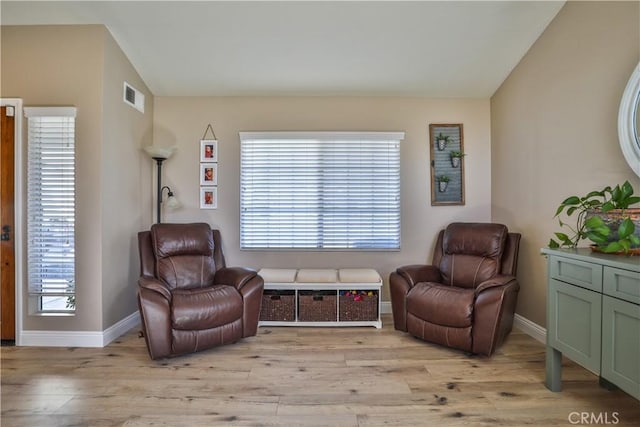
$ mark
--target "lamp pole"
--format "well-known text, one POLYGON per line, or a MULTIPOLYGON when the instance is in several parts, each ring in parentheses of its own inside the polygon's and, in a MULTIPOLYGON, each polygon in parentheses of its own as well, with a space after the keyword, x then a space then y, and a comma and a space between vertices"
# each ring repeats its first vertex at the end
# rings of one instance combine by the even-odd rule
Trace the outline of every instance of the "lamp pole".
POLYGON ((157 213, 157 223, 161 223, 161 213, 162 191, 161 178, 162 162, 167 159, 163 157, 153 157, 157 164, 157 199, 156 203, 157 205, 156 209, 157 213))

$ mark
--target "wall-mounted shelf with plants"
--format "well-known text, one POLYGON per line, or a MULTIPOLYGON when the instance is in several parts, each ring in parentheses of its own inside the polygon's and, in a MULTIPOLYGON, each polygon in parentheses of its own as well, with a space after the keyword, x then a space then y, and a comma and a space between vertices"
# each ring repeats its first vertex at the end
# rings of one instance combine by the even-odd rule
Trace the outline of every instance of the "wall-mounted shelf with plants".
POLYGON ((435 206, 440 205, 464 205, 465 188, 464 183, 464 163, 463 124, 430 124, 429 128, 430 132, 431 178, 431 204, 435 206))

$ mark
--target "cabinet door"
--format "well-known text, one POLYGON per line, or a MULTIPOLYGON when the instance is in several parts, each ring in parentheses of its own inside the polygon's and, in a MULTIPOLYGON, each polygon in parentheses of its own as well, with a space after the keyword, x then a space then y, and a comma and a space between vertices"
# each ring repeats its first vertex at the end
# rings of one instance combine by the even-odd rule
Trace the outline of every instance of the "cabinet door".
POLYGON ((597 374, 600 370, 601 332, 601 294, 550 278, 549 282, 548 321, 547 344, 560 351, 566 356, 582 366, 597 374))
POLYGON ((613 298, 604 295, 603 299, 602 340, 602 369, 601 376, 613 383, 636 398, 640 399, 640 306, 613 298))

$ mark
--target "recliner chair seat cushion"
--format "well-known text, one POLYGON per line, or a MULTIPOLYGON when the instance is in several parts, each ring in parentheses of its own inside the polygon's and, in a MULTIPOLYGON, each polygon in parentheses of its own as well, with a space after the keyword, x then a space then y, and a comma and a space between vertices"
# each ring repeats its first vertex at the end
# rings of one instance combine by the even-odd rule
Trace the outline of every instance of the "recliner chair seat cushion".
POLYGON ((443 285, 431 282, 423 282, 417 284, 408 292, 406 301, 407 307, 407 312, 421 319, 434 324, 448 327, 465 328, 472 325, 473 312, 473 308, 475 296, 473 289, 459 288, 443 285))
POLYGON ((172 292, 172 328, 180 330, 201 330, 208 329, 231 323, 243 317, 243 303, 241 295, 231 286, 222 285, 218 286, 195 289, 177 289, 172 292))

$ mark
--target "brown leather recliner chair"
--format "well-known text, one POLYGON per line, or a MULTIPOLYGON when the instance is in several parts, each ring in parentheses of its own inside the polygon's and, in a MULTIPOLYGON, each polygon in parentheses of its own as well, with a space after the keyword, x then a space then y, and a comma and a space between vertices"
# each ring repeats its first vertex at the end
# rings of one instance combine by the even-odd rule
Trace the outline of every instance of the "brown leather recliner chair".
POLYGON ((264 283, 262 278, 255 271, 240 267, 226 268, 222 251, 220 232, 203 223, 188 224, 154 224, 149 231, 138 233, 141 275, 139 280, 138 301, 143 331, 150 357, 154 359, 200 351, 216 346, 235 342, 242 338, 256 335, 264 283))
POLYGON ((412 265, 399 268, 389 276, 393 316, 395 329, 407 332, 423 340, 474 353, 490 356, 511 332, 519 287, 516 276, 519 245, 521 234, 509 233, 506 226, 500 224, 478 223, 453 223, 439 233, 431 265, 412 265))

